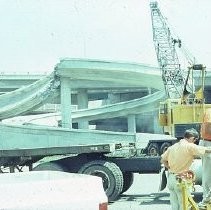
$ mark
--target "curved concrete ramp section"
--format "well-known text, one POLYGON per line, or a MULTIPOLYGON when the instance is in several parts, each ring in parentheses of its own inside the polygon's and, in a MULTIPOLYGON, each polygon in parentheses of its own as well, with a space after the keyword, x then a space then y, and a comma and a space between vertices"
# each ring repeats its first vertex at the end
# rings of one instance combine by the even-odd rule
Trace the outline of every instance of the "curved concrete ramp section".
POLYGON ((45 103, 45 101, 51 97, 54 97, 56 92, 55 90, 57 89, 59 85, 59 81, 55 80, 54 73, 54 72, 47 76, 43 78, 44 79, 39 80, 32 84, 26 87, 21 88, 11 92, 1 95, 0 96, 0 119, 4 119, 22 114, 35 109, 41 106, 45 103))
POLYGON ((158 102, 163 98, 164 98, 165 94, 163 91, 159 91, 155 93, 142 98, 127 101, 108 105, 97 108, 80 110, 73 112, 73 122, 77 122, 86 120, 88 121, 92 120, 105 119, 119 117, 126 116, 130 114, 139 114, 149 112, 153 110, 158 109, 159 104, 158 102))
MULTIPOLYGON (((154 88, 160 90, 160 89, 164 90, 163 82, 158 68, 153 67, 149 65, 131 63, 115 62, 102 61, 82 59, 63 59, 56 67, 56 74, 60 77, 68 77, 75 81, 82 80, 95 81, 92 83, 93 87, 97 87, 98 82, 106 82, 108 87, 113 87, 113 85, 121 87, 121 86, 130 87, 147 87, 154 88)), ((83 87, 83 84, 80 85, 83 87)))

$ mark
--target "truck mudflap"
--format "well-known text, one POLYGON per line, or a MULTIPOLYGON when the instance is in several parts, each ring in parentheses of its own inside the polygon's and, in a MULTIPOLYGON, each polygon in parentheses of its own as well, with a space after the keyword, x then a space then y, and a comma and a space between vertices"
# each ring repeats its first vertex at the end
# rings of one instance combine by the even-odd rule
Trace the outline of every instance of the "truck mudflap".
POLYGON ((161 191, 165 189, 167 185, 167 182, 166 169, 165 167, 162 167, 160 173, 160 182, 159 191, 161 191))

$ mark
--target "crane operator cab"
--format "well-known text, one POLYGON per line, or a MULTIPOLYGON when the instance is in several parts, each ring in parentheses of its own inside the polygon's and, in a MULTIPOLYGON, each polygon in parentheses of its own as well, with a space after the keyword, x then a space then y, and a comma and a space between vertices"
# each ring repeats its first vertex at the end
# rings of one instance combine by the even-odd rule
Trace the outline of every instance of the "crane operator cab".
MULTIPOLYGON (((200 64, 196 65, 192 65, 188 70, 187 79, 186 78, 183 94, 181 98, 174 99, 170 98, 166 99, 164 102, 160 102, 159 113, 159 122, 162 127, 163 125, 163 130, 165 134, 169 134, 174 136, 178 139, 182 139, 184 130, 191 128, 195 128, 199 133, 201 129, 201 124, 203 121, 205 110, 209 110, 207 109, 210 108, 210 114, 211 112, 211 104, 205 104, 204 95, 203 96, 205 72, 206 67, 200 64), (197 71, 196 70, 201 72, 194 74, 197 75, 197 74, 200 76, 195 76, 200 84, 198 90, 193 93, 187 91, 188 78, 193 75, 193 71, 197 71), (201 81, 197 78, 201 77, 201 81)), ((211 125, 210 127, 210 139, 211 137, 211 125)))

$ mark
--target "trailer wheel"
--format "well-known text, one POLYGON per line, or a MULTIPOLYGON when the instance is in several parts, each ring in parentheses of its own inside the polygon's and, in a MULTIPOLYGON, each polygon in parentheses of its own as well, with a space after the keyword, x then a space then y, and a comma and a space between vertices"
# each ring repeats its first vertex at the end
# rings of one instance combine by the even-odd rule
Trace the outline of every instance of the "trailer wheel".
POLYGON ((131 186, 133 184, 134 178, 134 174, 131 172, 123 172, 123 188, 121 193, 123 193, 127 191, 131 186))
POLYGON ((103 182, 103 185, 104 189, 109 201, 113 201, 116 200, 121 193, 123 188, 123 175, 119 167, 114 163, 101 160, 97 160, 99 161, 92 161, 82 166, 78 173, 87 174, 101 177, 103 182))
POLYGON ((48 170, 53 171, 65 171, 64 167, 63 167, 60 165, 56 163, 50 162, 44 162, 46 163, 42 163, 33 168, 32 171, 44 171, 48 170))
POLYGON ((171 143, 167 142, 165 142, 161 145, 160 150, 160 155, 164 153, 168 148, 169 147, 171 146, 171 143))
POLYGON ((148 155, 151 156, 158 156, 159 154, 159 145, 156 143, 150 143, 148 147, 148 155))

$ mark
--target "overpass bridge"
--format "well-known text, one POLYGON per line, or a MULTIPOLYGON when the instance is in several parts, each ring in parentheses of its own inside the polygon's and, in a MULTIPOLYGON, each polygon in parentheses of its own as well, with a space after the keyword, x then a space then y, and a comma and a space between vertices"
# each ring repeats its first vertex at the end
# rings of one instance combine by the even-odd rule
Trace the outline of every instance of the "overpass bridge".
MULTIPOLYGON (((147 96, 152 94, 156 101, 161 99, 165 95, 156 93, 159 90, 163 90, 163 83, 161 79, 159 68, 144 64, 124 63, 112 62, 104 61, 71 59, 60 62, 57 66, 66 70, 61 72, 66 74, 61 77, 66 77, 69 73, 68 71, 71 71, 71 99, 71 104, 76 106, 80 109, 88 108, 90 102, 95 101, 102 100, 103 105, 110 105, 109 108, 102 107, 95 110, 87 110, 85 114, 73 113, 73 122, 83 121, 85 119, 91 123, 89 124, 96 124, 103 129, 111 129, 107 127, 109 123, 112 130, 119 122, 119 119, 114 119, 131 114, 139 114, 140 122, 141 126, 138 126, 142 132, 156 132, 160 129, 157 126, 157 120, 153 112, 153 108, 152 104, 153 99, 147 96), (153 126, 148 130, 149 125, 147 126, 140 121, 144 121, 150 122, 153 126), (126 103, 129 103, 128 107, 135 106, 135 108, 125 111, 126 103), (69 70, 66 69, 65 64, 69 63, 70 65, 69 70), (145 113, 148 112, 152 111, 151 115, 145 113), (136 100, 132 106, 132 100, 136 100), (108 76, 108 69, 111 75, 108 76), (140 107, 134 104, 140 104, 140 107), (90 69, 86 68, 90 65, 90 69), (122 105, 119 103, 125 103, 122 105), (101 120, 98 120, 99 116, 101 120), (145 130, 144 127, 148 127, 145 130)), ((3 95, 8 92, 29 86, 39 80, 45 80, 41 85, 45 83, 46 74, 31 74, 27 73, 17 74, 11 74, 1 73, 0 78, 0 91, 3 95)), ((60 99, 61 97, 57 95, 52 98, 48 98, 47 103, 57 105, 59 106, 45 106, 36 110, 39 112, 58 111, 61 103, 60 99)), ((207 71, 205 94, 209 100, 210 99, 211 81, 211 71, 207 71)), ((115 130, 124 129, 122 130, 127 130, 126 126, 127 122, 125 119, 121 119, 121 128, 115 128, 115 130)), ((0 109, 9 115, 2 118, 6 118, 11 117, 16 114, 10 114, 7 109, 0 109)), ((35 88, 40 89, 39 85, 35 88)), ((34 111, 30 108, 33 113, 34 111)))

